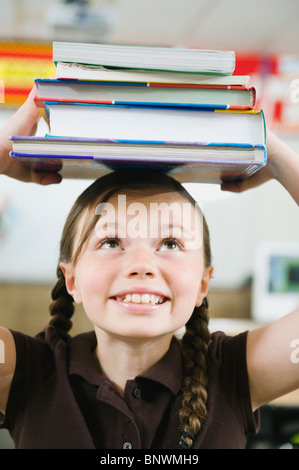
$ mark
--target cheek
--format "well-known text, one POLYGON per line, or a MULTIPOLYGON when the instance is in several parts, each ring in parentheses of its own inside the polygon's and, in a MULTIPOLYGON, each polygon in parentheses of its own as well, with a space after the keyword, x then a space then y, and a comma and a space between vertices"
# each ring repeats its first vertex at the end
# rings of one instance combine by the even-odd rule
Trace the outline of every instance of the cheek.
POLYGON ((107 283, 109 278, 109 273, 107 269, 103 270, 101 267, 93 265, 93 263, 87 263, 82 266, 78 266, 76 277, 77 287, 80 293, 83 305, 91 303, 94 299, 99 299, 100 296, 104 297, 107 283))
POLYGON ((203 268, 201 265, 200 261, 193 263, 183 263, 174 270, 173 279, 173 284, 177 292, 179 292, 182 296, 186 297, 192 301, 195 301, 201 284, 201 280, 203 275, 203 268))

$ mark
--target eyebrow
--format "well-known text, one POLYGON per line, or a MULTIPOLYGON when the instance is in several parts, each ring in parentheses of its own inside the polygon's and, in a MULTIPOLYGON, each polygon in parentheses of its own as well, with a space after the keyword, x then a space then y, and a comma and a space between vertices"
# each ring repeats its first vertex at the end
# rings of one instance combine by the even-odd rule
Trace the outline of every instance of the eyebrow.
POLYGON ((161 230, 166 228, 167 229, 173 230, 176 229, 185 230, 185 228, 180 224, 169 224, 165 223, 161 225, 160 226, 161 230))
POLYGON ((162 224, 160 227, 161 232, 166 229, 175 231, 175 230, 179 229, 181 234, 193 233, 194 232, 194 228, 192 228, 188 227, 188 228, 181 224, 162 224))
MULTIPOLYGON (((149 238, 155 238, 176 236, 175 232, 172 236, 172 232, 179 230, 179 235, 184 237, 189 238, 194 236, 194 228, 186 227, 179 223, 163 223, 160 225, 154 225, 149 224, 146 228, 146 233, 149 238)), ((110 236, 119 236, 120 238, 128 236, 128 226, 129 225, 117 220, 103 223, 105 224, 101 224, 101 219, 99 219, 94 228, 91 238, 101 238, 103 233, 97 234, 97 229, 100 233, 101 231, 107 232, 112 229, 116 233, 110 236)), ((136 230, 140 230, 143 234, 144 227, 140 228, 136 230)))
MULTIPOLYGON (((162 229, 168 228, 169 229, 176 229, 178 228, 182 230, 186 230, 186 226, 185 228, 182 224, 170 224, 164 223, 159 227, 162 229)), ((116 222, 105 222, 105 228, 122 228, 127 227, 127 224, 120 223, 119 225, 118 221, 114 221, 116 222)), ((101 228, 101 219, 98 219, 100 220, 96 223, 95 227, 95 229, 98 224, 101 228)))

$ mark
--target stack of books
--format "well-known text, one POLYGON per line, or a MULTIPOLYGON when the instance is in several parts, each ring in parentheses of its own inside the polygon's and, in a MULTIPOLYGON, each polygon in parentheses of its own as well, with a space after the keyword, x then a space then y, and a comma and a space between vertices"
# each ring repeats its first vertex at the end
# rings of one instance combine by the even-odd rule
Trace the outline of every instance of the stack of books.
POLYGON ((249 85, 250 77, 233 75, 235 68, 235 55, 233 51, 223 51, 177 48, 122 46, 60 42, 53 42, 53 60, 56 67, 56 78, 35 80, 38 89, 37 106, 47 114, 51 133, 43 137, 12 136, 13 146, 12 157, 39 171, 61 171, 64 177, 79 178, 95 178, 121 167, 133 167, 156 168, 169 172, 181 182, 199 182, 218 183, 222 181, 248 177, 266 164, 266 136, 263 110, 255 110, 256 97, 254 88, 249 85))

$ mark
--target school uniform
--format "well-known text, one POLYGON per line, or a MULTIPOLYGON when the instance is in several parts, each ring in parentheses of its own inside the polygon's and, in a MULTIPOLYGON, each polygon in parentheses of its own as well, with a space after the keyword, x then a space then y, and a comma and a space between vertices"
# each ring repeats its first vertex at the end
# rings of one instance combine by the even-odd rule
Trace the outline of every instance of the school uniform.
MULTIPOLYGON (((83 333, 65 342, 58 337, 55 327, 49 326, 35 338, 12 330, 16 345, 17 363, 5 415, 0 415, 0 427, 9 429, 17 449, 177 449, 181 434, 179 416, 181 405, 182 361, 181 344, 177 338, 173 338, 170 348, 163 358, 149 370, 127 382, 123 398, 108 379, 102 375, 95 357, 96 337, 94 332, 83 333)), ((246 362, 246 332, 231 338, 218 332, 213 334, 208 353, 208 370, 209 374, 207 418, 193 445, 193 449, 244 448, 246 444, 246 434, 257 432, 259 424, 259 412, 252 413, 246 362)))

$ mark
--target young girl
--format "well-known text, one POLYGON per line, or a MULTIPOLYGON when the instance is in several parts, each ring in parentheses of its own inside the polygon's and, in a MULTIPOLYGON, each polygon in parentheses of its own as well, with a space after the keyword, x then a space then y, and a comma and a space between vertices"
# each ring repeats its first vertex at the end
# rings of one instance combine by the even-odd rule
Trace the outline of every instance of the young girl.
MULTIPOLYGON (((78 198, 68 216, 62 236, 56 284, 52 292, 51 319, 49 326, 35 338, 1 328, 0 339, 5 348, 5 362, 0 364, 0 408, 3 427, 9 429, 17 448, 157 449, 244 448, 247 434, 257 431, 259 406, 299 387, 298 361, 292 361, 291 343, 298 337, 299 309, 270 325, 232 337, 219 332, 211 335, 208 328, 208 288, 213 269, 206 221, 192 198, 178 182, 160 172, 119 170, 96 181, 78 198), (73 337, 68 336, 75 303, 82 304, 93 326, 93 331, 73 337), (175 336, 175 332, 185 326, 186 331, 181 342, 175 336), (158 218, 156 207, 166 209, 158 218)), ((225 188, 237 191, 252 187, 275 176, 298 202, 299 157, 270 133, 268 144, 269 164, 249 181, 225 188)), ((59 176, 30 173, 8 157, 9 146, 7 135, 30 132, 37 120, 31 93, 27 102, 4 128, 1 135, 1 173, 26 181, 30 180, 45 184, 59 181, 59 176)))

